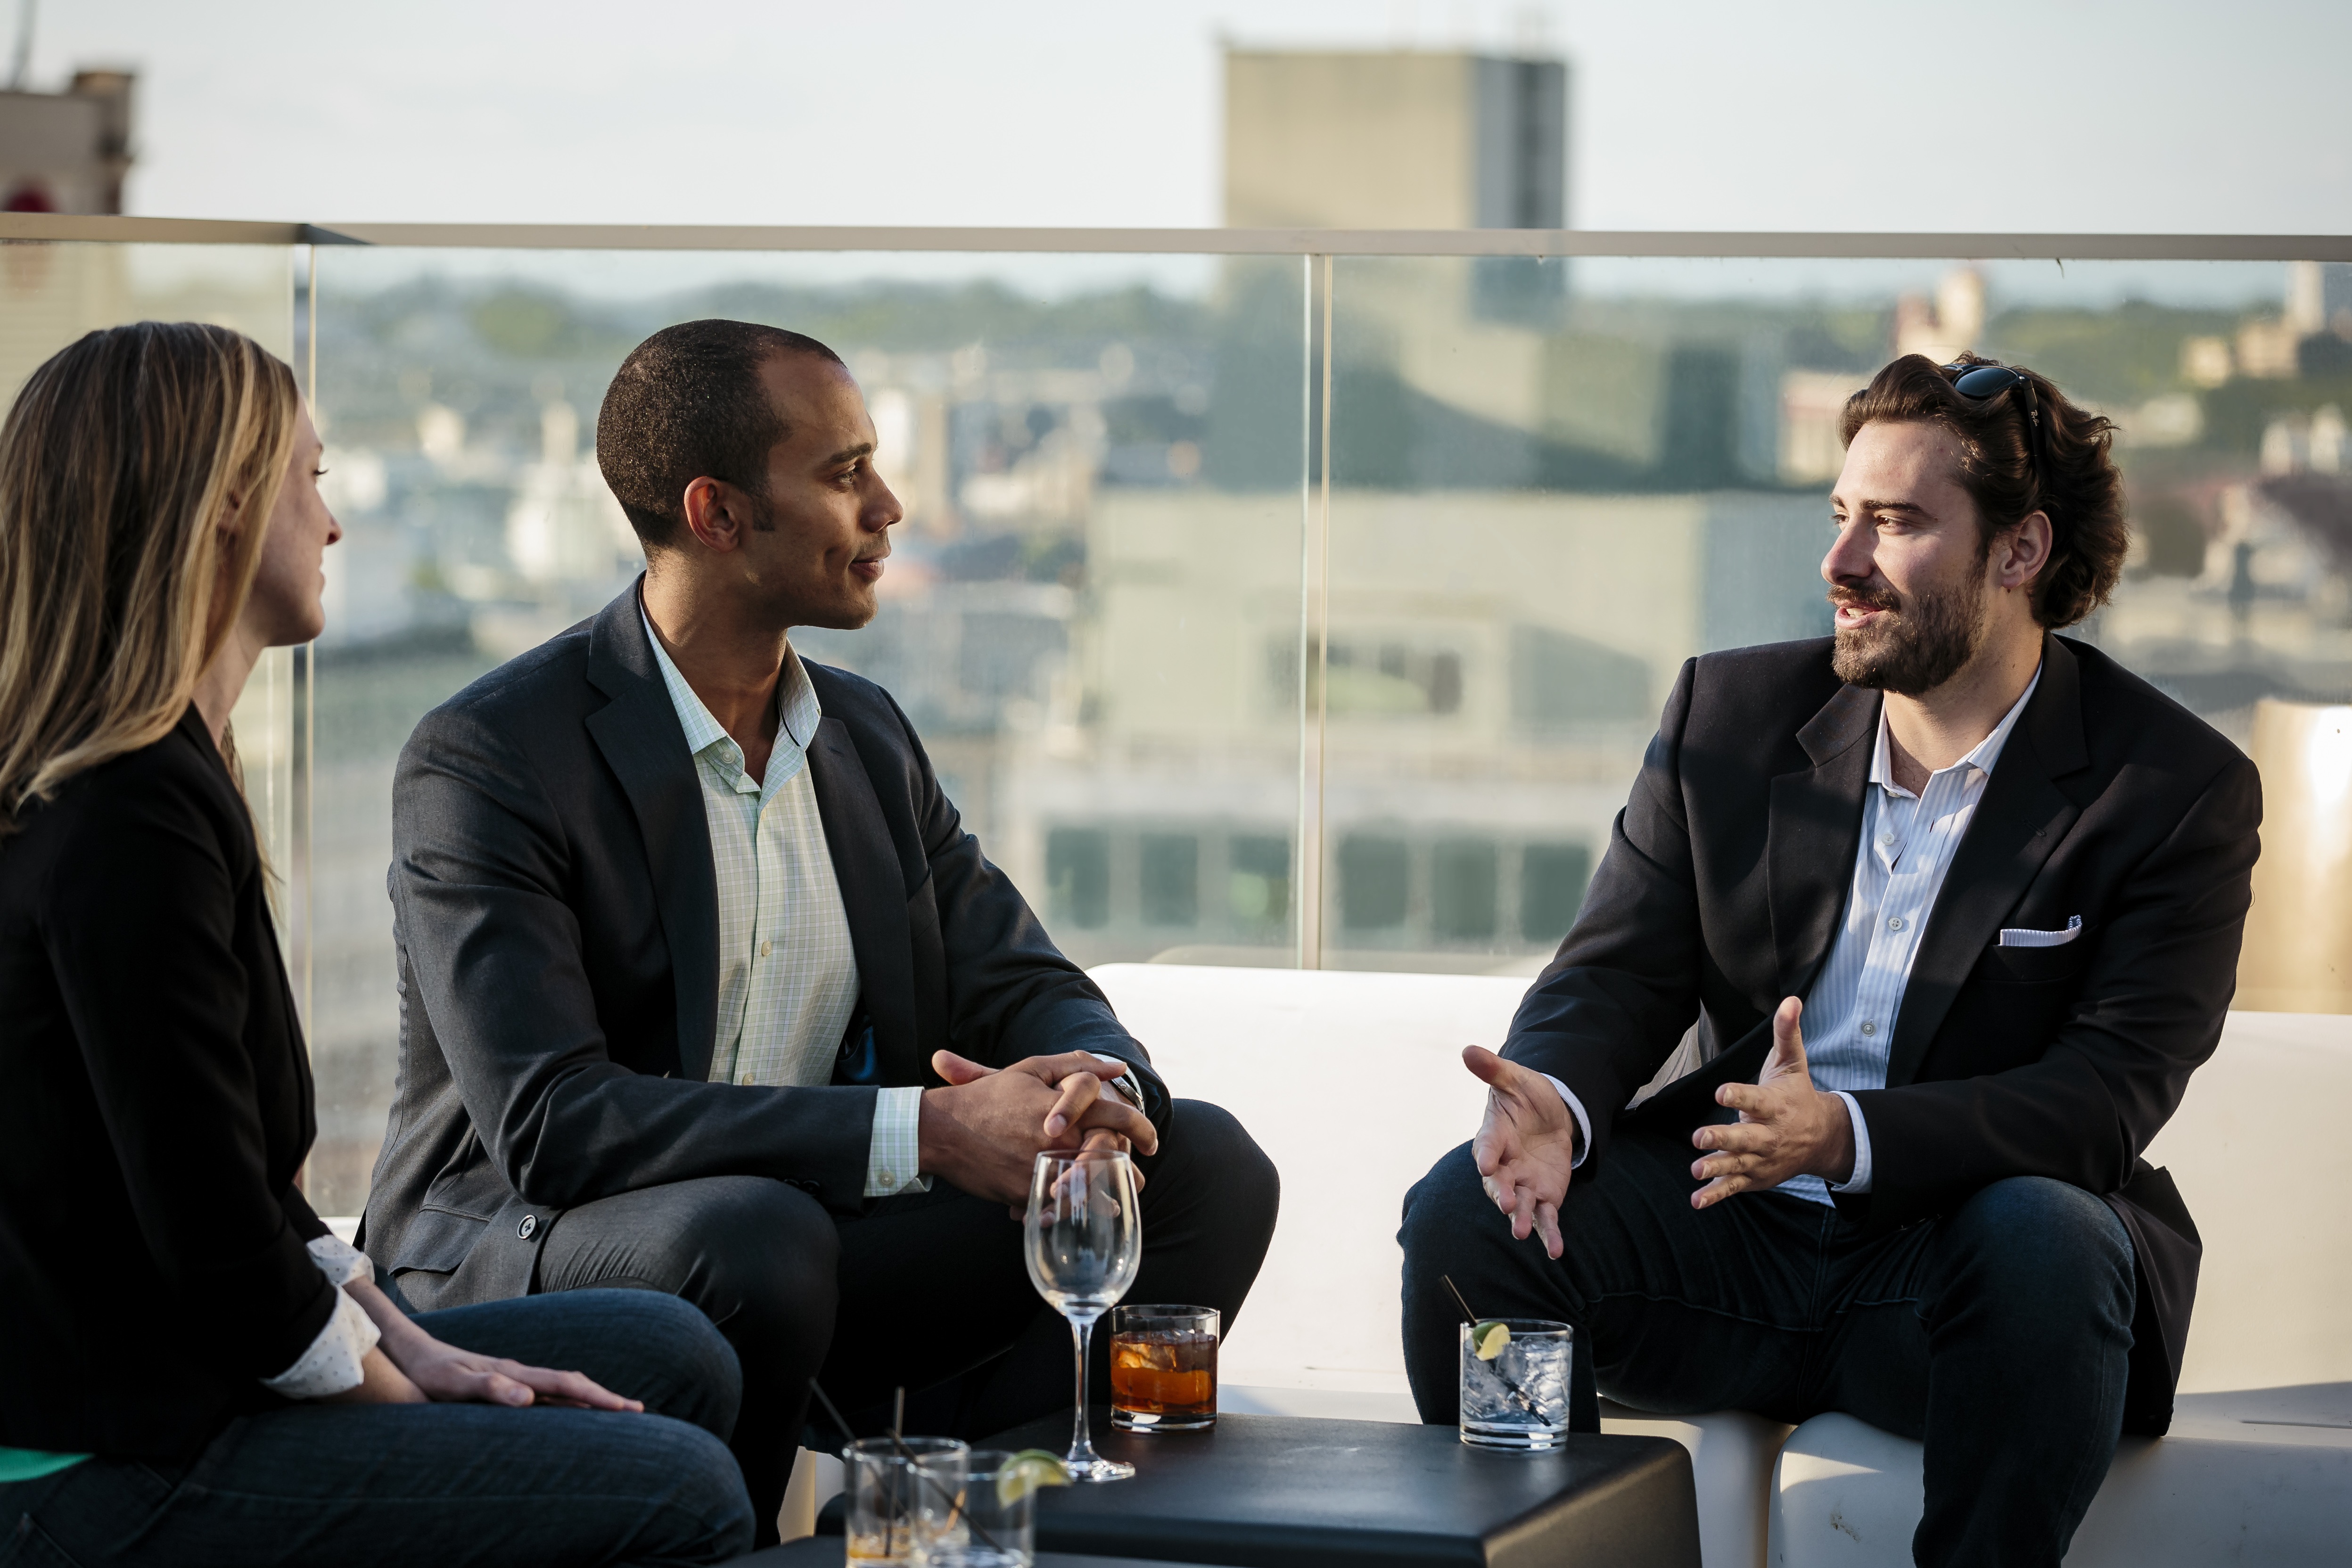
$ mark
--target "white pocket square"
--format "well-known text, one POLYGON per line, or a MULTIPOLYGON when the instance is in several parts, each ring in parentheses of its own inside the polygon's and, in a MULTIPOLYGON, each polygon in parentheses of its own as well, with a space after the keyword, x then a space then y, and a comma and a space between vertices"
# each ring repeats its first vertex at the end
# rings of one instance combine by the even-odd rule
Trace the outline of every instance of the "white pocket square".
POLYGON ((2051 947, 2067 944, 2078 937, 2083 928, 2082 916, 2073 916, 2063 930, 2043 930, 2030 928, 2004 928, 2000 931, 1998 946, 2004 947, 2051 947))

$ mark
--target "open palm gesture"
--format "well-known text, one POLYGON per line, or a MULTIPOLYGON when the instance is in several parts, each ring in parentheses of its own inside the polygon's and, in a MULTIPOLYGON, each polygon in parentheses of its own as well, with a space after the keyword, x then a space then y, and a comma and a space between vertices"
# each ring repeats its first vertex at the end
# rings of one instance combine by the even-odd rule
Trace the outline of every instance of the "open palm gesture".
POLYGON ((1488 1087, 1487 1108, 1471 1150, 1486 1190, 1510 1221, 1514 1239, 1525 1239, 1532 1231, 1539 1236, 1548 1256, 1557 1260, 1563 1253, 1558 1212, 1569 1187, 1576 1149, 1576 1123, 1554 1085, 1541 1074, 1480 1047, 1471 1045, 1464 1050, 1465 1064, 1488 1087))

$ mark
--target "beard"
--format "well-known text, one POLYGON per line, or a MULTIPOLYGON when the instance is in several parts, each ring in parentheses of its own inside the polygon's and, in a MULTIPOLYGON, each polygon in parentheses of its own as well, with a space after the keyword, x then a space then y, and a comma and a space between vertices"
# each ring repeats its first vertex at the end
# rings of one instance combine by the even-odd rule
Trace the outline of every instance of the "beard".
POLYGON ((1955 585, 1914 593, 1907 604, 1891 590, 1832 588, 1829 596, 1833 603, 1886 612, 1864 626, 1836 631, 1832 660, 1833 672, 1850 685, 1916 697, 1942 685, 1966 665, 1983 643, 1986 628, 1985 598, 1980 582, 1972 576, 1955 585))

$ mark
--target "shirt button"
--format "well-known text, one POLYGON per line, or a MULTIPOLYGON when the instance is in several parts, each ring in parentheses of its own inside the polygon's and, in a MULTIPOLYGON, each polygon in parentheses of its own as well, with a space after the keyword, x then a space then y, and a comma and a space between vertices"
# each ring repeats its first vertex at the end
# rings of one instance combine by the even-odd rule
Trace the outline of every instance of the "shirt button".
POLYGON ((1889 829, 1881 834, 1881 842, 1891 846, 1896 841, 1898 834, 1893 830, 1889 829))
POLYGON ((772 950, 772 941, 762 940, 759 946, 759 955, 763 957, 771 956, 772 950))
POLYGON ((534 1235, 537 1228, 536 1216, 526 1214, 519 1223, 517 1232, 519 1239, 528 1240, 534 1235))
POLYGON ((740 1082, 742 1086, 753 1086, 755 1076, 753 1072, 748 1070, 742 1072, 740 1082))
POLYGON ((1888 930, 1898 932, 1904 928, 1906 923, 1902 916, 1890 916, 1886 922, 1888 930))
POLYGON ((1874 1036, 1877 1029, 1874 1021, 1865 1020, 1860 1024, 1860 1032, 1865 1036, 1874 1036))
POLYGON ((888 1169, 885 1168, 877 1173, 879 1183, 886 1187, 896 1186, 894 1174, 888 1169))

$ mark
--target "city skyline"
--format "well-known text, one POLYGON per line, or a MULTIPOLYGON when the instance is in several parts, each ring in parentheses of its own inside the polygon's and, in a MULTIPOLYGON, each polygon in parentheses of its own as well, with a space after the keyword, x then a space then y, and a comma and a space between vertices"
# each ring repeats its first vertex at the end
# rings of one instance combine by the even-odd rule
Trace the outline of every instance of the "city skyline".
POLYGON ((1960 16, 1822 0, 1768 10, 1709 2, 1664 9, 1510 4, 1346 5, 1332 0, 1184 0, 1144 9, 1035 0, 982 9, 910 0, 845 12, 682 0, 659 19, 618 4, 296 7, 283 0, 192 8, 147 0, 92 0, 41 14, 31 84, 54 85, 77 65, 125 64, 141 71, 140 148, 129 210, 147 214, 411 220, 1208 226, 1218 220, 1220 39, 1243 47, 1475 48, 1561 54, 1571 63, 1570 224, 1591 228, 2330 233, 2352 227, 2352 112, 2333 75, 2352 37, 2352 11, 2297 0, 2233 6, 1982 4, 1960 16), (1885 134, 1889 114, 1950 126, 1950 136, 1885 134))

